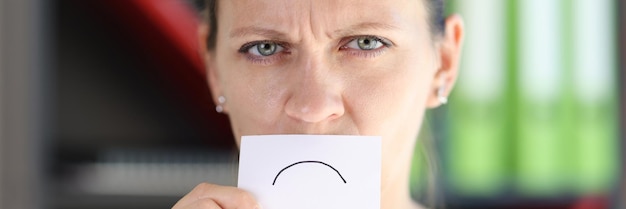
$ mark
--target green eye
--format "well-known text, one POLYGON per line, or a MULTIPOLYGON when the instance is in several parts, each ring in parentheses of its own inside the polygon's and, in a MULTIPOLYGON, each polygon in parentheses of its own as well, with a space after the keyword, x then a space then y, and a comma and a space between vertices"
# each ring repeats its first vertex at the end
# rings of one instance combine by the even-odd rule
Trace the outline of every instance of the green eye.
POLYGON ((364 50, 372 50, 377 48, 381 46, 382 45, 379 40, 373 37, 361 37, 356 40, 358 45, 359 49, 364 50))
POLYGON ((256 50, 257 50, 259 55, 266 56, 270 56, 277 52, 277 43, 265 42, 264 43, 260 43, 256 45, 256 50))
POLYGON ((282 46, 285 44, 279 42, 267 40, 260 41, 255 41, 247 43, 241 46, 238 52, 244 54, 254 57, 259 58, 272 57, 278 53, 282 52, 286 49, 282 46))
POLYGON ((357 37, 353 38, 350 42, 345 45, 346 48, 349 48, 357 50, 365 51, 369 51, 378 49, 386 46, 390 44, 386 44, 385 39, 380 38, 375 36, 360 36, 362 37, 357 37))

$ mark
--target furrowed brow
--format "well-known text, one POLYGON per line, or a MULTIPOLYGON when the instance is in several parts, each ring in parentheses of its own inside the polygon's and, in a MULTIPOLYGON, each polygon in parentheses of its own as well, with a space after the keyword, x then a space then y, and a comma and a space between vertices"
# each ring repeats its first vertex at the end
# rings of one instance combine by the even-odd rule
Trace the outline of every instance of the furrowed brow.
POLYGON ((363 31, 378 30, 399 30, 399 27, 392 25, 384 23, 374 22, 362 22, 345 28, 336 30, 331 34, 330 35, 331 37, 338 36, 340 37, 358 34, 358 33, 363 31))
POLYGON ((255 35, 265 37, 269 39, 276 40, 284 40, 287 38, 286 34, 275 30, 260 27, 256 26, 249 26, 247 27, 237 28, 231 31, 230 36, 232 38, 238 38, 247 36, 251 35, 255 35))

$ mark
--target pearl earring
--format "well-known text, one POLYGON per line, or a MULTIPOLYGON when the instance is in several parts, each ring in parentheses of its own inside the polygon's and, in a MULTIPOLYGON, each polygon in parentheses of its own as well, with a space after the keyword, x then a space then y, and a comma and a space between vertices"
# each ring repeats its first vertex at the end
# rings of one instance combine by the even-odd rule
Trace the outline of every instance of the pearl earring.
POLYGON ((437 97, 440 103, 443 105, 447 104, 448 100, 448 99, 445 95, 444 97, 445 92, 446 88, 445 90, 445 85, 442 85, 442 86, 438 88, 437 93, 437 97))
POLYGON ((226 102, 226 98, 223 96, 219 96, 218 99, 218 103, 219 103, 216 107, 216 112, 221 113, 223 113, 224 110, 222 105, 226 102))

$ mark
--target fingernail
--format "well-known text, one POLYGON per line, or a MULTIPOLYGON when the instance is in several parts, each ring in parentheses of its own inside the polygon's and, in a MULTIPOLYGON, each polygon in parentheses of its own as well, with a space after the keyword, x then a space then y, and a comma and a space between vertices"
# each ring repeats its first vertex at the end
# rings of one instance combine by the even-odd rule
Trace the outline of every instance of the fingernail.
POLYGON ((255 209, 262 209, 262 206, 258 204, 255 206, 255 209))

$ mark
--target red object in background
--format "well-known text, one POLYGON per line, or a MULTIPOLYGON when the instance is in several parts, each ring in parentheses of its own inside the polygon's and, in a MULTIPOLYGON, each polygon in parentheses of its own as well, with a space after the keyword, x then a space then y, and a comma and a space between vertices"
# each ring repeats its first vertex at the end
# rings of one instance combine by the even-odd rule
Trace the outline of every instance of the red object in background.
POLYGON ((183 1, 163 0, 116 0, 114 1, 95 1, 103 10, 107 18, 112 18, 123 31, 128 33, 140 49, 145 59, 155 71, 150 73, 156 73, 163 84, 166 94, 178 103, 184 104, 188 115, 198 122, 198 127, 209 132, 212 137, 210 144, 229 147, 234 145, 233 138, 228 119, 225 115, 216 113, 215 108, 205 77, 204 65, 199 54, 197 30, 199 20, 195 10, 183 1))
POLYGON ((603 209, 608 208, 608 201, 606 197, 600 196, 598 197, 585 197, 581 199, 576 203, 572 209, 603 209))
MULTIPOLYGON (((133 15, 143 15, 147 21, 145 24, 154 23, 154 31, 149 31, 163 34, 163 40, 156 43, 149 44, 161 44, 165 43, 170 44, 174 47, 181 53, 182 57, 192 68, 203 76, 204 72, 202 61, 199 55, 197 29, 199 21, 193 10, 186 5, 181 1, 131 0, 133 1, 112 1, 111 4, 117 4, 119 10, 119 6, 125 7, 132 3, 138 11, 138 13, 128 14, 129 18, 138 18, 136 17, 129 17, 133 15)), ((147 32, 143 37, 150 36, 147 32)), ((133 32, 141 33, 141 31, 135 31, 133 32)))

